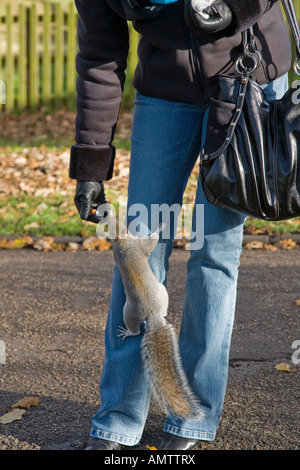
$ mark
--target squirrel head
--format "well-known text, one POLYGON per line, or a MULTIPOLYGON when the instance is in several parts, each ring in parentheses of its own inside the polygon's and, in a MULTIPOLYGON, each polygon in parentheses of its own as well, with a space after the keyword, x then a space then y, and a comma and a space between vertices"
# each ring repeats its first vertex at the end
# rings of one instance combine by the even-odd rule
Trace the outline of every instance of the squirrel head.
POLYGON ((154 249, 157 243, 159 238, 159 234, 157 231, 147 236, 142 236, 134 235, 129 231, 125 225, 121 226, 119 222, 116 218, 108 218, 108 228, 109 238, 112 240, 113 244, 118 244, 120 249, 121 248, 127 251, 131 248, 136 251, 142 251, 145 256, 149 256, 154 249))

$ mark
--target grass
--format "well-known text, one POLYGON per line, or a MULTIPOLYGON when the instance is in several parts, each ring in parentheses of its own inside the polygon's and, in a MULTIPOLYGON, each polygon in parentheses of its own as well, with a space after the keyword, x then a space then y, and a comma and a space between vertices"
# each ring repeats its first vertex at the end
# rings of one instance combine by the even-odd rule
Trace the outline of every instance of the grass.
POLYGON ((35 236, 52 235, 56 236, 89 235, 94 234, 94 228, 83 222, 79 219, 76 209, 70 209, 73 200, 69 197, 68 200, 60 194, 52 196, 45 201, 45 197, 32 197, 21 193, 18 198, 12 198, 0 201, 1 226, 0 231, 0 236, 9 236, 29 234, 35 236))
MULTIPOLYGON (((44 196, 30 196, 24 193, 20 193, 18 197, 13 197, 6 199, 0 200, 0 237, 7 237, 28 235, 35 236, 79 236, 84 237, 96 235, 96 225, 92 223, 81 220, 79 216, 73 200, 73 196, 65 196, 61 194, 57 194, 49 197, 45 200, 44 196)), ((112 193, 108 189, 107 197, 110 202, 114 200, 112 193)), ((117 209, 118 202, 112 205, 117 209)))
POLYGON ((245 231, 250 234, 256 234, 254 235, 262 234, 266 234, 271 235, 275 234, 300 233, 300 217, 296 218, 282 221, 270 222, 252 218, 247 219, 245 223, 245 231))

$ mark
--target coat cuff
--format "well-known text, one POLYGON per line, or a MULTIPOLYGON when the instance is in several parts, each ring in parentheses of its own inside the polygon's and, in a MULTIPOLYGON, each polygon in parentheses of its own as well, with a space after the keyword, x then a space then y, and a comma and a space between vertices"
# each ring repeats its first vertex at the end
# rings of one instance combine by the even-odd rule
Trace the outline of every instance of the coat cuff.
POLYGON ((237 34, 253 26, 258 20, 262 13, 262 4, 261 0, 224 0, 231 10, 233 17, 231 25, 224 31, 224 35, 231 36, 237 34))
POLYGON ((103 147, 76 144, 71 147, 69 174, 70 178, 85 181, 102 181, 111 179, 113 175, 113 170, 115 154, 115 148, 111 145, 103 147))

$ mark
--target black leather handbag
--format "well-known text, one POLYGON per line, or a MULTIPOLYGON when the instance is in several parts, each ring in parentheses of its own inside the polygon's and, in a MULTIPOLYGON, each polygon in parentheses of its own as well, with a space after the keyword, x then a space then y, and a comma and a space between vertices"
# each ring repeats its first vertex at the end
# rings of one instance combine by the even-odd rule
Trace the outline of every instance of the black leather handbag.
MULTIPOLYGON (((237 75, 219 75, 219 92, 217 98, 211 99, 205 133, 205 140, 200 157, 200 174, 203 190, 209 202, 218 206, 225 207, 244 213, 249 216, 266 220, 282 220, 300 216, 300 80, 295 82, 281 100, 269 101, 261 88, 251 76, 260 62, 260 56, 255 47, 253 28, 243 32, 244 52, 236 64, 237 75)), ((293 67, 300 77, 300 31, 292 0, 281 0, 296 44, 297 57, 293 67)))

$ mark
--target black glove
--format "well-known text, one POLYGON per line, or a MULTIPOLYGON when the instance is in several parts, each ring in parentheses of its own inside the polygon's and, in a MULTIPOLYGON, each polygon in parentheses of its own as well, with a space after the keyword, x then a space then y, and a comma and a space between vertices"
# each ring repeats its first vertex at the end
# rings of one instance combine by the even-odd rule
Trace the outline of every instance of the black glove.
POLYGON ((227 4, 222 0, 216 0, 208 7, 202 10, 199 6, 198 0, 185 0, 185 10, 184 15, 186 24, 190 29, 199 30, 203 31, 207 33, 215 33, 225 29, 231 24, 232 20, 232 14, 231 10, 227 4))
POLYGON ((81 218, 81 219, 96 223, 98 223, 110 214, 110 207, 107 203, 105 195, 103 182, 89 181, 83 181, 77 180, 76 191, 74 201, 81 218))

